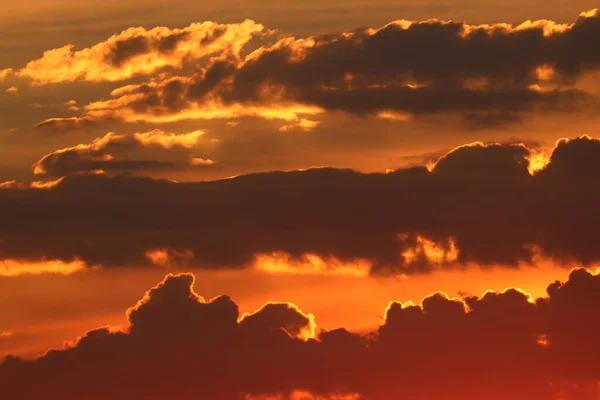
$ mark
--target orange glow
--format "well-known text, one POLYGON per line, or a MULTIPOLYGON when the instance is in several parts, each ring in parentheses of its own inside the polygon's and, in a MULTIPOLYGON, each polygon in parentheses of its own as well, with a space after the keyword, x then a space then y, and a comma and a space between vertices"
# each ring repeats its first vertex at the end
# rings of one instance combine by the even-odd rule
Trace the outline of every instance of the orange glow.
POLYGON ((245 396, 245 400, 358 400, 361 396, 358 394, 332 394, 324 396, 312 394, 311 392, 298 390, 294 390, 288 396, 280 395, 261 395, 257 396, 247 395, 245 396))
POLYGON ((583 18, 592 18, 596 16, 600 11, 600 9, 596 8, 585 12, 582 12, 579 16, 583 18))
MULTIPOLYGON (((516 291, 524 295, 529 303, 533 304, 535 301, 534 297, 529 293, 526 291, 518 287, 508 287, 498 293, 503 294, 510 291, 516 291)), ((485 290, 481 297, 484 297, 487 293, 493 294, 497 293, 496 291, 491 289, 486 289, 488 290, 485 290)))
POLYGON ((390 120, 395 121, 399 121, 404 122, 409 121, 412 119, 412 115, 405 113, 390 111, 382 111, 377 114, 378 118, 390 120))
POLYGON ((295 129, 302 130, 307 132, 315 128, 320 125, 321 121, 313 121, 306 118, 299 118, 299 119, 283 126, 279 128, 279 131, 284 132, 290 131, 295 129))
POLYGON ((66 262, 58 260, 36 261, 31 262, 9 259, 0 260, 0 277, 13 277, 23 275, 57 274, 62 275, 68 275, 88 269, 85 263, 77 259, 70 262, 66 262))
POLYGON ((212 165, 216 163, 216 162, 210 159, 198 157, 191 157, 189 161, 190 165, 199 166, 203 166, 212 165))
POLYGON ((155 129, 144 133, 134 133, 133 136, 136 141, 145 146, 157 145, 166 149, 170 149, 174 147, 192 148, 197 144, 201 136, 204 135, 204 131, 200 130, 194 131, 189 133, 181 134, 168 133, 159 129, 155 129))
MULTIPOLYGON (((460 252, 456 243, 456 239, 452 237, 448 238, 446 242, 436 242, 419 235, 416 240, 416 244, 413 248, 409 248, 402 253, 405 263, 409 265, 413 263, 419 259, 419 257, 423 257, 432 264, 438 264, 451 263, 457 261, 460 252)), ((403 242, 407 240, 407 235, 403 234, 399 234, 398 237, 403 242)))
POLYGON ((24 184, 16 181, 17 180, 12 180, 10 181, 0 182, 0 189, 21 189, 26 187, 28 186, 24 184))
POLYGON ((259 271, 262 271, 274 274, 309 275, 329 275, 333 276, 340 275, 360 277, 368 277, 371 266, 370 263, 364 260, 358 260, 351 263, 341 261, 333 257, 331 257, 326 260, 314 254, 304 254, 301 260, 294 260, 289 254, 282 252, 276 252, 269 254, 260 254, 255 256, 254 268, 259 271))
POLYGON ((154 249, 146 251, 145 255, 147 259, 151 261, 155 265, 166 268, 171 268, 189 260, 193 258, 194 254, 189 250, 182 251, 178 251, 171 249, 166 248, 164 249, 154 249))
POLYGON ((63 180, 63 178, 60 178, 54 181, 35 181, 30 184, 30 187, 36 189, 51 189, 59 185, 63 180))
POLYGON ((563 24, 557 23, 553 21, 548 20, 544 20, 532 21, 529 20, 519 25, 515 29, 516 31, 532 29, 542 29, 544 33, 544 36, 548 37, 557 34, 565 32, 571 29, 574 24, 563 24))
POLYGON ((301 115, 315 115, 324 112, 323 108, 287 102, 286 103, 257 106, 237 104, 224 104, 218 100, 208 101, 201 106, 191 102, 187 108, 172 113, 167 110, 143 111, 137 111, 132 107, 135 103, 144 99, 144 95, 137 94, 133 95, 128 94, 118 98, 106 101, 95 102, 86 106, 86 116, 81 118, 98 119, 117 118, 127 122, 167 123, 187 120, 204 119, 208 120, 215 119, 234 119, 246 116, 254 116, 269 120, 298 121, 301 115))
POLYGON ((0 82, 7 78, 7 77, 13 73, 13 69, 12 68, 9 68, 5 69, 0 69, 0 82))
POLYGON ((539 334, 536 341, 537 344, 544 348, 547 348, 551 345, 550 344, 549 338, 547 334, 539 334))
POLYGON ((536 70, 536 76, 539 80, 543 81, 547 81, 552 80, 553 76, 554 78, 555 70, 549 65, 541 65, 543 66, 539 66, 536 70))
POLYGON ((544 151, 537 152, 532 150, 527 158, 528 162, 529 160, 528 170, 531 175, 533 175, 537 172, 545 168, 548 164, 550 160, 550 157, 546 155, 544 151))

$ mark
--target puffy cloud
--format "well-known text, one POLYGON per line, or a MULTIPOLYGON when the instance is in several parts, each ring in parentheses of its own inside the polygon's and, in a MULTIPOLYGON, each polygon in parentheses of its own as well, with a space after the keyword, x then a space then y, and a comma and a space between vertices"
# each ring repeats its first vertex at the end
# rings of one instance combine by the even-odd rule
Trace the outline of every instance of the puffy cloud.
MULTIPOLYGON (((161 130, 154 130, 143 133, 135 133, 131 136, 109 133, 102 137, 95 139, 91 144, 81 144, 76 146, 58 150, 44 156, 33 165, 34 174, 60 177, 74 172, 87 171, 123 172, 145 170, 168 169, 176 167, 175 163, 166 161, 130 159, 116 160, 112 154, 123 154, 137 149, 154 147, 165 150, 170 150, 175 148, 188 149, 195 147, 199 142, 203 134, 202 130, 181 134, 168 133, 161 130)), ((208 162, 203 163, 192 163, 192 165, 212 165, 208 162)))
POLYGON ((600 60, 591 49, 600 46, 600 13, 594 11, 582 15, 573 24, 560 24, 550 21, 529 21, 517 26, 503 24, 475 26, 453 21, 395 21, 377 29, 367 28, 347 33, 304 38, 284 38, 272 45, 261 46, 242 59, 213 58, 197 73, 188 77, 156 78, 144 84, 126 86, 112 92, 113 98, 88 104, 82 117, 95 119, 116 118, 128 121, 168 122, 185 119, 233 118, 252 115, 271 119, 276 118, 289 121, 282 129, 312 129, 316 123, 306 117, 322 112, 342 111, 352 114, 399 120, 434 114, 458 114, 472 127, 495 126, 521 121, 528 113, 539 112, 572 111, 592 104, 595 98, 576 85, 583 74, 598 71, 600 60))
POLYGON ((377 331, 361 335, 341 329, 303 336, 302 331, 314 329, 314 317, 291 304, 270 302, 255 312, 240 317, 237 305, 227 296, 206 300, 193 291, 194 277, 190 274, 169 275, 126 312, 130 325, 120 332, 106 327, 90 331, 76 341, 33 360, 23 360, 9 355, 0 366, 0 395, 7 398, 32 399, 118 399, 139 398, 152 399, 175 398, 182 399, 213 398, 237 400, 261 399, 382 400, 393 398, 501 399, 584 400, 596 398, 600 376, 596 355, 600 349, 597 339, 599 333, 600 275, 583 269, 574 269, 566 282, 556 282, 548 286, 548 296, 534 300, 518 289, 508 289, 502 292, 452 299, 443 293, 436 293, 424 299, 420 305, 391 302, 377 331))
POLYGON ((191 63, 208 56, 227 54, 237 58, 241 49, 252 37, 264 31, 264 27, 250 20, 237 24, 219 24, 212 22, 194 23, 182 29, 171 29, 164 27, 158 27, 148 30, 141 27, 128 29, 88 48, 74 51, 74 44, 46 51, 41 58, 31 61, 23 68, 16 72, 17 76, 29 78, 36 84, 42 84, 80 81, 120 81, 139 75, 147 75, 168 67, 181 68, 187 63, 191 63))
MULTIPOLYGON (((600 259, 600 245, 594 233, 600 221, 594 210, 600 171, 596 162, 600 154, 600 141, 585 136, 577 139, 559 141, 545 168, 531 174, 529 160, 534 152, 522 144, 473 144, 458 147, 427 168, 422 166, 381 173, 366 174, 348 170, 322 168, 299 171, 252 174, 211 182, 180 183, 125 175, 85 173, 65 176, 43 190, 4 187, 0 192, 0 207, 2 214, 0 258, 35 260, 46 258, 70 261, 76 256, 89 265, 115 266, 126 265, 155 265, 147 251, 169 249, 170 254, 192 254, 184 259, 187 265, 208 268, 257 267, 277 272, 363 275, 366 267, 373 273, 416 274, 467 264, 516 266, 535 262, 541 256, 555 261, 591 265, 600 259)), ((51 174, 59 174, 84 167, 103 168, 114 162, 106 155, 139 142, 129 136, 109 135, 91 144, 52 154, 38 164, 51 174)))

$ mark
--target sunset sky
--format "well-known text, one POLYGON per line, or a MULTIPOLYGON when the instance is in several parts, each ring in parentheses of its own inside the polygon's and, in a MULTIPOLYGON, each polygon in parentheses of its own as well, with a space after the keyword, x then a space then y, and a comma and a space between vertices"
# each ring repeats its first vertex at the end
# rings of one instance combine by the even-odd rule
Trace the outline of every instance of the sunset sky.
POLYGON ((346 400, 445 399, 600 400, 600 211, 600 10, 593 1, 351 0, 347 1, 109 0, 100 3, 71 0, 31 0, 3 5, 0 41, 0 399, 63 400, 346 400))

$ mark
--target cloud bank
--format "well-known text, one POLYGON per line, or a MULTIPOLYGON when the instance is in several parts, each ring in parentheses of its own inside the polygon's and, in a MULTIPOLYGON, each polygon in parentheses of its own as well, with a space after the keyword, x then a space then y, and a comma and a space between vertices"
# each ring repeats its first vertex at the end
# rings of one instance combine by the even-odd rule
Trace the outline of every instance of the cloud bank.
MULTIPOLYGON (((525 22, 521 24, 470 25, 462 22, 433 20, 419 21, 397 20, 377 29, 365 28, 350 32, 301 38, 283 38, 273 44, 265 44, 242 56, 238 53, 254 34, 263 30, 261 25, 248 21, 238 25, 209 25, 214 31, 242 30, 241 39, 236 36, 235 57, 229 56, 230 39, 223 46, 217 38, 214 52, 203 50, 202 54, 211 55, 190 75, 173 74, 156 76, 144 83, 124 86, 113 91, 110 99, 89 103, 80 118, 91 120, 119 119, 130 122, 145 121, 160 123, 191 119, 235 118, 248 116, 295 121, 284 125, 283 130, 295 126, 312 130, 319 122, 306 118, 322 113, 339 111, 354 115, 378 117, 398 120, 443 114, 459 116, 468 124, 476 127, 495 126, 518 122, 531 113, 585 110, 595 103, 595 97, 578 85, 584 74, 598 72, 600 59, 594 49, 600 46, 600 12, 593 10, 583 14, 572 24, 561 24, 546 20, 525 22)), ((137 52, 163 55, 155 44, 137 50, 138 45, 125 45, 124 55, 117 57, 117 50, 107 44, 121 40, 118 36, 95 46, 110 48, 113 58, 136 61, 137 52)), ((38 126, 56 125, 56 120, 48 120, 38 126)), ((101 64, 117 68, 104 57, 101 64)), ((182 62, 178 54, 173 65, 182 62)), ((136 69, 127 68, 126 72, 131 75, 136 69)))
POLYGON ((155 399, 174 398, 181 399, 214 398, 225 399, 360 399, 383 400, 393 398, 499 399, 557 399, 584 400, 597 398, 600 371, 596 358, 600 328, 597 317, 600 304, 600 276, 583 269, 575 269, 566 282, 555 282, 548 286, 547 297, 534 300, 518 289, 456 299, 437 293, 425 298, 420 305, 391 302, 385 311, 384 320, 378 330, 366 335, 355 334, 343 329, 316 332, 315 318, 290 303, 269 303, 253 313, 240 316, 237 305, 226 295, 207 301, 193 291, 194 276, 190 274, 169 275, 126 312, 130 326, 123 332, 102 328, 90 331, 76 341, 31 361, 8 356, 0 366, 0 395, 7 398, 32 399, 125 399, 136 398, 155 399))
POLYGON ((168 265, 186 265, 207 268, 238 268, 252 265, 266 256, 274 255, 300 266, 308 259, 313 268, 322 269, 318 264, 370 266, 371 273, 418 274, 468 264, 514 266, 533 263, 540 257, 552 258, 557 263, 591 265, 600 259, 600 244, 595 233, 600 221, 595 209, 598 192, 600 141, 586 136, 570 140, 561 140, 545 162, 539 159, 540 154, 521 144, 510 145, 477 143, 456 148, 428 167, 415 167, 382 174, 323 168, 302 171, 259 173, 211 182, 183 183, 124 175, 90 173, 84 171, 116 162, 105 155, 126 143, 174 146, 174 136, 152 135, 143 138, 109 136, 94 144, 51 154, 40 161, 39 168, 57 174, 79 168, 83 170, 49 182, 38 182, 35 188, 24 188, 15 183, 0 186, 0 258, 22 261, 54 260, 68 262, 76 259, 89 265, 110 267, 156 265, 147 254, 158 249, 168 255, 176 255, 168 265), (534 157, 540 169, 532 175, 530 161, 534 157))

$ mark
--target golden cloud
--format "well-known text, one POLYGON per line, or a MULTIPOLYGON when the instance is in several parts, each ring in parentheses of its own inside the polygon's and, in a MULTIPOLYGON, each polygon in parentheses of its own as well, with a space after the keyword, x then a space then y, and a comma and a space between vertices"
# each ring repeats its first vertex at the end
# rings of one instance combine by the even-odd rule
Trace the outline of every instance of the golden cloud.
POLYGON ((128 29, 88 48, 74 50, 75 46, 70 44, 62 47, 46 51, 41 58, 31 61, 23 68, 16 73, 17 76, 31 79, 37 85, 53 83, 80 81, 119 81, 143 74, 150 74, 167 67, 181 68, 185 63, 213 55, 225 53, 236 58, 242 47, 254 36, 264 31, 264 26, 249 19, 239 24, 219 24, 212 22, 193 23, 182 29, 170 29, 166 27, 157 27, 150 30, 141 27, 128 29))
POLYGON ((12 277, 22 275, 30 275, 51 274, 68 275, 89 269, 88 268, 85 263, 76 259, 70 262, 68 262, 57 260, 37 261, 33 262, 10 259, 0 260, 0 277, 12 277))

